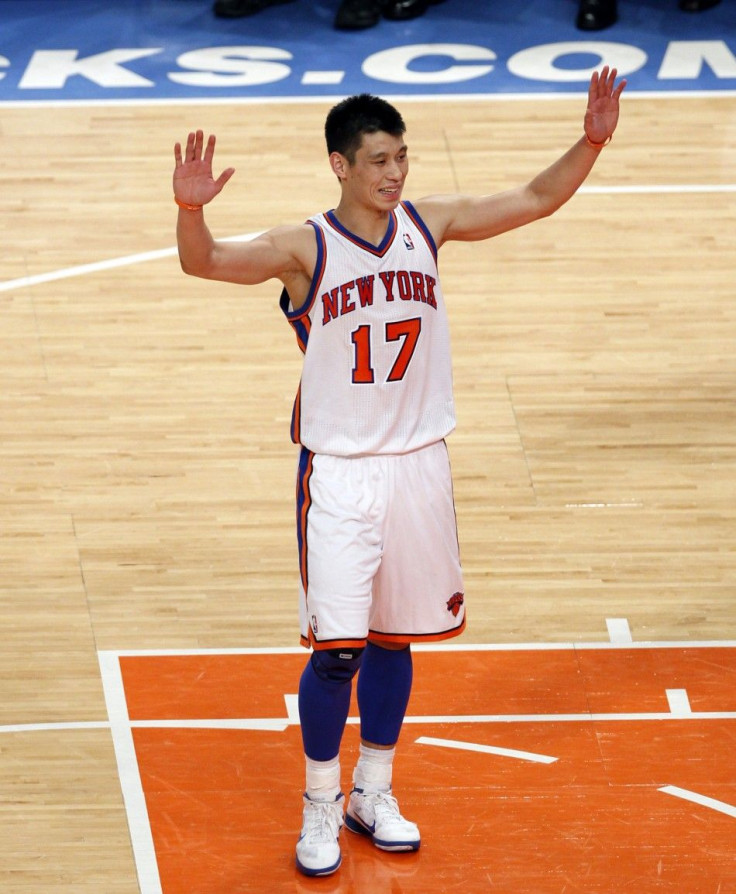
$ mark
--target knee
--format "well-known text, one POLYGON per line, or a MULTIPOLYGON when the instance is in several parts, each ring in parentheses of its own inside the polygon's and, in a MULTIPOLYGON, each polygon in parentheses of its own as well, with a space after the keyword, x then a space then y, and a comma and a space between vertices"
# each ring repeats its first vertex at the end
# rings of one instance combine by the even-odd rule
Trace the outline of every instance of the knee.
POLYGON ((326 682, 339 683, 349 682, 359 670, 364 650, 363 648, 316 650, 312 653, 310 660, 313 668, 318 677, 326 682))
POLYGON ((410 652, 410 643, 378 642, 369 641, 367 644, 367 648, 371 650, 375 649, 390 652, 410 652))

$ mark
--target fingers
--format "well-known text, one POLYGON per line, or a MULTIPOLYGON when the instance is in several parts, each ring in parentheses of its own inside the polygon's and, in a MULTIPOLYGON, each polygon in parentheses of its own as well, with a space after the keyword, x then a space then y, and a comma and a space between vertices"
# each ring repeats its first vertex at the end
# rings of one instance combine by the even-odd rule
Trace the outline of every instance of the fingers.
MULTIPOLYGON (((184 161, 188 162, 201 160, 203 140, 203 132, 199 130, 188 134, 184 156, 184 161)), ((180 144, 176 143, 175 152, 178 146, 180 155, 180 144)))
POLYGON ((626 79, 622 79, 617 87, 614 91, 612 95, 614 100, 618 101, 619 98, 627 83, 626 79))
POLYGON ((610 94, 611 75, 614 81, 616 74, 616 69, 610 70, 606 64, 600 72, 594 71, 591 77, 589 93, 593 100, 610 94))
POLYGON ((600 72, 594 71, 591 77, 589 93, 592 98, 606 98, 610 97, 617 99, 626 85, 627 81, 623 78, 617 87, 615 83, 618 73, 617 68, 610 68, 607 64, 600 72))
POLYGON ((188 142, 188 150, 191 141, 192 151, 191 160, 197 161, 202 159, 202 148, 204 140, 203 133, 201 130, 197 130, 194 134, 190 134, 188 142))
POLYGON ((175 162, 178 167, 184 162, 191 162, 203 160, 211 164, 214 154, 216 139, 214 134, 209 136, 205 145, 204 134, 202 130, 189 132, 183 157, 182 152, 181 144, 177 142, 174 148, 175 162))
POLYGON ((605 83, 605 87, 604 94, 606 97, 619 95, 622 88, 615 90, 615 84, 618 73, 616 68, 611 68, 605 83))
POLYGON ((230 179, 235 172, 235 168, 227 168, 221 173, 216 182, 219 192, 230 179))
MULTIPOLYGON (((213 158, 215 146, 216 139, 214 134, 209 136, 206 146, 204 156, 204 161, 211 163, 213 158)), ((200 130, 199 134, 203 133, 200 130)), ((202 138, 203 141, 203 135, 202 138)))
MULTIPOLYGON (((193 168, 179 172, 175 172, 175 180, 182 177, 212 179, 212 163, 216 142, 215 134, 210 135, 205 142, 204 132, 200 130, 189 132, 183 151, 181 143, 176 142, 174 146, 174 156, 177 169, 188 164, 192 164, 193 168)), ((235 172, 235 168, 226 168, 214 182, 216 188, 215 194, 219 193, 235 172)))

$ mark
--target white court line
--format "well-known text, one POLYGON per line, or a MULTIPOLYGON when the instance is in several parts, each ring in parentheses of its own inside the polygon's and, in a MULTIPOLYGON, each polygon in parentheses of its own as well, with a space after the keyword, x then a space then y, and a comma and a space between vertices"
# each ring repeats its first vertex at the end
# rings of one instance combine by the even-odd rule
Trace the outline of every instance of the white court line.
POLYGON ((666 693, 671 713, 678 717, 688 717, 692 715, 692 711, 687 692, 685 689, 667 689, 666 693))
MULTIPOLYGON (((561 723, 575 722, 584 723, 588 722, 661 721, 706 720, 727 719, 736 720, 736 711, 726 712, 695 712, 682 716, 669 712, 631 713, 586 713, 552 714, 443 715, 425 715, 405 716, 404 724, 428 724, 432 725, 449 724, 502 723, 561 723)), ((347 723, 359 723, 359 718, 349 718, 347 723)))
POLYGON ((88 729, 106 729, 110 727, 110 723, 106 721, 82 721, 78 722, 71 721, 67 722, 57 722, 26 724, 13 724, 0 726, 0 733, 48 732, 88 729))
MULTIPOLYGON (((259 97, 244 96, 232 97, 160 97, 115 99, 109 98, 87 99, 40 99, 6 100, 0 101, 0 109, 87 108, 181 106, 267 105, 336 103, 345 98, 343 93, 330 96, 293 94, 285 96, 259 97)), ((464 102, 493 103, 560 101, 578 101, 582 97, 587 97, 587 90, 581 87, 580 91, 504 93, 392 94, 390 100, 394 103, 404 103, 409 102, 438 104, 464 102)), ((728 98, 736 97, 736 91, 727 89, 681 91, 635 90, 629 87, 626 94, 626 104, 639 100, 678 100, 728 98)))
MULTIPOLYGON (((495 651, 499 652, 518 651, 603 650, 690 649, 713 648, 736 649, 736 640, 712 640, 708 641, 639 641, 628 643, 613 643, 609 641, 587 642, 562 641, 553 643, 538 642, 522 643, 424 643, 412 644, 412 652, 458 652, 467 651, 480 652, 495 651)), ((171 649, 131 649, 115 651, 110 653, 122 658, 133 657, 185 657, 210 656, 298 654, 306 657, 310 654, 303 646, 285 646, 281 647, 250 647, 171 649)))
POLYGON ((108 651, 98 655, 105 699, 107 707, 118 770, 141 894, 162 894, 162 890, 153 841, 127 706, 119 660, 116 654, 108 651))
POLYGON ((294 724, 300 724, 300 717, 298 703, 298 694, 285 694, 284 697, 289 723, 294 724))
MULTIPOLYGON (((668 712, 631 713, 520 714, 456 715, 406 715, 403 724, 447 725, 458 724, 570 723, 646 721, 658 721, 736 720, 736 711, 676 713, 668 712)), ((245 718, 166 720, 146 720, 128 721, 129 729, 221 729, 265 731, 284 731, 288 726, 300 724, 298 714, 292 713, 283 718, 245 718)), ((111 728, 114 737, 119 727, 115 723, 97 722, 87 724, 70 722, 66 723, 9 725, 0 727, 0 733, 62 731, 84 728, 106 729, 111 728)), ((359 716, 349 716, 347 724, 357 725, 361 722, 359 716)))
POLYGON ((668 785, 658 789, 660 792, 672 795, 691 802, 717 811, 731 817, 736 818, 736 807, 721 801, 684 789, 674 786, 668 785))
POLYGON ((636 508, 643 508, 644 504, 640 501, 621 501, 619 502, 594 502, 572 503, 565 503, 565 509, 613 509, 636 508))
POLYGON ((132 728, 151 729, 200 729, 270 731, 283 732, 292 722, 299 723, 298 717, 295 722, 288 719, 270 718, 256 718, 252 719, 234 718, 217 719, 213 718, 205 719, 151 720, 137 720, 129 722, 132 728))
MULTIPOLYGON (((134 265, 177 255, 178 251, 176 247, 162 249, 84 264, 45 273, 0 282, 0 293, 12 290, 105 271, 122 267, 134 265)), ((221 238, 220 241, 229 242, 236 242, 249 241, 257 237, 261 232, 256 232, 237 236, 221 238)))
POLYGON ((599 195, 606 194, 682 194, 713 193, 729 193, 736 192, 736 184, 667 184, 655 185, 646 185, 602 186, 582 186, 577 190, 577 194, 599 195))
POLYGON ((11 291, 11 290, 88 274, 159 259, 176 254, 176 249, 169 248, 90 263, 6 281, 0 283, 0 292, 11 291))
POLYGON ((460 643, 439 644, 412 644, 412 651, 424 652, 435 651, 496 651, 500 652, 513 651, 546 651, 569 650, 573 651, 618 650, 629 650, 688 649, 717 648, 732 649, 736 648, 736 640, 688 641, 643 641, 621 642, 600 641, 596 642, 570 642, 548 643, 539 642, 525 643, 469 644, 460 643))
POLYGON ((422 744, 489 754, 540 763, 549 764, 556 762, 559 758, 524 751, 452 740, 429 737, 420 737, 415 740, 416 744, 422 744))
POLYGON ((606 623, 610 639, 612 643, 628 644, 632 643, 633 639, 628 620, 624 618, 614 618, 610 619, 606 619, 606 623))

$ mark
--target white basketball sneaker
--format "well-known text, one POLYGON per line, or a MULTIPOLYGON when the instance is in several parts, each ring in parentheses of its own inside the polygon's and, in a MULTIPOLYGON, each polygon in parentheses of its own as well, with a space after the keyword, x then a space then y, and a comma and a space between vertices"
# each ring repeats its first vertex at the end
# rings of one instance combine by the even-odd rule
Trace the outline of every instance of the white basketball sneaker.
POLYGON ((343 822, 344 795, 340 794, 334 801, 323 802, 311 800, 304 794, 303 824, 300 837, 296 846, 296 863, 300 871, 309 876, 323 876, 332 874, 340 867, 341 855, 338 838, 343 822))
POLYGON ((351 831, 370 836, 377 847, 389 851, 416 851, 420 846, 420 834, 417 825, 405 819, 400 813, 396 799, 390 792, 381 792, 367 793, 356 787, 351 793, 346 816, 345 823, 351 831))

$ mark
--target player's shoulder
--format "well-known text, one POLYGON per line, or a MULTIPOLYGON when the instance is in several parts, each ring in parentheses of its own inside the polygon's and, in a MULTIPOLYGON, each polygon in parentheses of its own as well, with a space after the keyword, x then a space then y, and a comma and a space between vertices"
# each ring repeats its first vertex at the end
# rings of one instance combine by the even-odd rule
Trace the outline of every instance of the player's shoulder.
POLYGON ((307 259, 306 263, 311 263, 316 253, 316 245, 314 228, 307 223, 293 225, 289 224, 277 226, 266 231, 259 237, 270 243, 272 247, 282 253, 294 258, 307 259))
POLYGON ((437 245, 441 245, 448 227, 455 214, 458 203, 461 197, 454 194, 435 194, 416 199, 411 203, 420 219, 431 233, 437 245))
POLYGON ((308 222, 297 224, 284 224, 276 226, 266 231, 263 235, 275 242, 297 244, 309 241, 314 241, 314 227, 308 222))
POLYGON ((456 206, 458 202, 462 200, 462 195, 449 194, 434 194, 426 196, 413 200, 412 205, 416 208, 417 212, 423 215, 433 215, 447 213, 456 206))

